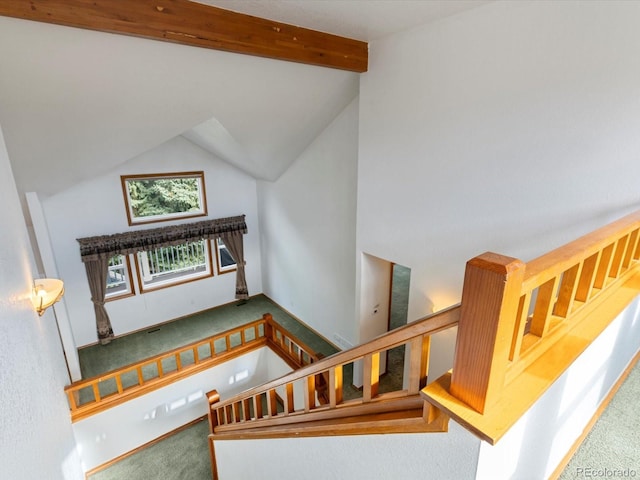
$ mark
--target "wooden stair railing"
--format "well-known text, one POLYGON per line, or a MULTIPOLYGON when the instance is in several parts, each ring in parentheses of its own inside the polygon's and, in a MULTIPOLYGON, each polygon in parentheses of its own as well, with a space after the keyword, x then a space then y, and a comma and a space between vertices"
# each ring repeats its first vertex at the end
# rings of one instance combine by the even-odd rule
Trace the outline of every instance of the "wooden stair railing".
POLYGON ((100 375, 73 383, 65 388, 70 407, 72 421, 76 421, 160 388, 188 376, 200 372, 253 350, 267 346, 274 351, 294 369, 307 365, 317 360, 317 355, 302 342, 272 319, 271 314, 264 314, 263 318, 212 336, 100 375))
MULTIPOLYGON (((316 430, 310 434, 344 434, 371 433, 373 422, 379 420, 392 431, 394 424, 403 419, 419 418, 423 431, 429 431, 424 422, 436 420, 431 411, 423 412, 424 403, 419 394, 421 388, 425 386, 427 378, 431 335, 457 325, 460 308, 455 306, 385 334, 367 343, 317 361, 282 377, 223 401, 212 392, 210 406, 210 425, 215 438, 248 438, 252 436, 281 436, 293 432, 298 436, 305 435, 302 431, 305 427, 316 430), (405 381, 406 388, 391 392, 379 393, 380 370, 380 358, 386 351, 402 345, 409 349, 408 377, 405 381), (364 380, 361 397, 345 401, 343 380, 345 367, 358 361, 363 362, 364 380), (349 428, 349 423, 359 423, 353 428, 349 428)), ((446 431, 446 424, 438 423, 438 431, 446 431)), ((406 425, 402 431, 412 431, 406 425)))
POLYGON ((488 252, 469 261, 466 269, 453 370, 422 390, 424 398, 491 443, 495 443, 558 378, 569 366, 602 332, 640 292, 640 211, 623 218, 525 264, 519 260, 488 252))

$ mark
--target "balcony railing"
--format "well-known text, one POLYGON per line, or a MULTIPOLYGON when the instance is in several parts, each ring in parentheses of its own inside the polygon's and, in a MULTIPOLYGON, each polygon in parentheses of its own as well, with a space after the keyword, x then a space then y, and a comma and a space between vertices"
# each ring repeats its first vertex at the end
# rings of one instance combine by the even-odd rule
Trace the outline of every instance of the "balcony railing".
POLYGON ((68 398, 73 422, 89 416, 161 387, 185 377, 199 372, 263 346, 269 346, 294 368, 299 368, 317 360, 316 354, 302 342, 272 319, 271 314, 265 314, 263 318, 247 324, 121 368, 87 379, 76 382, 65 388, 68 398))

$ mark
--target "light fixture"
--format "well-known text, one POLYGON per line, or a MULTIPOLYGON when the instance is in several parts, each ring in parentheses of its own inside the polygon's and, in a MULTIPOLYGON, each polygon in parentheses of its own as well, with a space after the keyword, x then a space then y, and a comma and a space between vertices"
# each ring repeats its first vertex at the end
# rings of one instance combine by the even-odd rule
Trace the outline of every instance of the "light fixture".
POLYGON ((62 280, 45 278, 35 280, 32 295, 32 300, 34 307, 40 316, 42 316, 46 309, 61 299, 64 293, 64 284, 62 280))

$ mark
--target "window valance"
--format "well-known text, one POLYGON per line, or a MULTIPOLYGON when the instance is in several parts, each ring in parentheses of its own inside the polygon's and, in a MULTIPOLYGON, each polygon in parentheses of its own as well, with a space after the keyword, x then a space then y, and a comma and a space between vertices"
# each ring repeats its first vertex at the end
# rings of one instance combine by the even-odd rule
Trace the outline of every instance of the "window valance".
POLYGON ((196 241, 202 239, 212 239, 234 233, 241 234, 247 234, 247 228, 244 215, 230 217, 156 228, 133 231, 115 234, 81 238, 76 240, 80 243, 80 253, 83 263, 101 258, 108 258, 117 254, 125 255, 156 248, 180 244, 190 241, 196 241))

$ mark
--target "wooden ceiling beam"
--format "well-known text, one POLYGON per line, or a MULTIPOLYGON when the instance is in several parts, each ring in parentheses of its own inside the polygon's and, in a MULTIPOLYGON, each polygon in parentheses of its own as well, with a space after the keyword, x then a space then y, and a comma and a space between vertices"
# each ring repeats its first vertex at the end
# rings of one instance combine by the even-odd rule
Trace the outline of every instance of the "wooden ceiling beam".
POLYGON ((368 44, 364 42, 226 10, 186 0, 0 0, 0 15, 4 16, 113 33, 123 34, 207 48, 358 72, 366 72, 368 65, 368 44))

